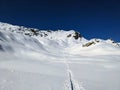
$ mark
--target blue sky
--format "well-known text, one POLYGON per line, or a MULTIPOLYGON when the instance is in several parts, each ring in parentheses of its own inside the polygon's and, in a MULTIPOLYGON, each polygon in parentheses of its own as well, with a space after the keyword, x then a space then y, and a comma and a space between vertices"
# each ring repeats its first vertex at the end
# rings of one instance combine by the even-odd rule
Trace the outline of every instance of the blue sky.
POLYGON ((23 25, 23 26, 36 28, 41 29, 47 29, 56 30, 60 29, 69 30, 73 29, 74 30, 79 31, 82 35, 88 39, 95 38, 100 38, 104 39, 111 38, 115 40, 116 41, 120 41, 120 1, 118 0, 0 0, 0 21, 3 22, 19 25, 23 25))

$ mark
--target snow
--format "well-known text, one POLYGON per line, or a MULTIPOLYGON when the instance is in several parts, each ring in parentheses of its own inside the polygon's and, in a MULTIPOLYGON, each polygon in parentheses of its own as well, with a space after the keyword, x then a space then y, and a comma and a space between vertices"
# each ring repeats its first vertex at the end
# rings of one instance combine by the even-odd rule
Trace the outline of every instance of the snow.
POLYGON ((120 47, 120 43, 113 42, 113 41, 109 39, 107 40, 98 39, 94 39, 88 40, 83 37, 76 39, 73 36, 75 35, 75 31, 74 30, 66 31, 62 30, 52 31, 45 31, 43 30, 37 31, 38 35, 34 35, 33 31, 31 30, 37 30, 39 29, 27 28, 22 26, 18 26, 5 23, 0 23, 0 90, 120 90, 120 47), (90 46, 87 46, 83 47, 86 43, 92 43, 90 46), (71 34, 71 36, 67 38, 67 36, 71 34), (30 34, 30 36, 25 34, 25 33, 30 34))

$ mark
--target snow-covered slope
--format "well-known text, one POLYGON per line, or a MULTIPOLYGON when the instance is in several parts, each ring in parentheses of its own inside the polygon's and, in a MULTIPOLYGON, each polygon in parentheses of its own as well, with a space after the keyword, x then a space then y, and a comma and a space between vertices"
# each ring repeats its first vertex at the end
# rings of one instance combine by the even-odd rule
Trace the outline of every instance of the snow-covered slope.
MULTIPOLYGON (((84 52, 88 53, 93 52, 92 55, 96 54, 96 52, 101 51, 105 53, 106 54, 110 53, 113 54, 119 54, 120 48, 119 44, 114 42, 115 41, 110 40, 106 40, 96 39, 87 40, 78 32, 72 31, 74 30, 68 31, 61 30, 53 31, 49 30, 45 31, 46 30, 40 30, 31 28, 27 28, 22 26, 15 26, 8 24, 4 23, 0 23, 0 49, 1 51, 10 52, 19 53, 23 53, 27 51, 29 52, 33 51, 41 53, 48 53, 48 52, 52 54, 53 53, 58 53, 62 51, 66 52, 67 53, 79 54, 80 56, 82 53, 82 56, 84 52), (106 53, 107 52, 109 53, 106 53)), ((100 55, 104 53, 102 53, 97 54, 100 55)))
POLYGON ((120 85, 120 68, 120 43, 118 43, 110 39, 106 40, 98 39, 94 39, 88 40, 83 37, 80 33, 73 30, 68 31, 60 30, 55 31, 49 30, 40 30, 32 28, 28 28, 21 26, 17 26, 5 23, 0 23, 0 90, 120 90, 119 83, 120 85))

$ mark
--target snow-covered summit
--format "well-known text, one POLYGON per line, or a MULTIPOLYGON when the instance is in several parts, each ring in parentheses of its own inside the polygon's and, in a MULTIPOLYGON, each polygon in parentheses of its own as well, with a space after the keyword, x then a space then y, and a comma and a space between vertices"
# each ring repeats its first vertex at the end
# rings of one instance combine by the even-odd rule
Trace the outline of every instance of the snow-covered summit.
POLYGON ((81 34, 79 32, 75 32, 74 30, 69 31, 59 30, 54 31, 50 30, 41 30, 33 28, 27 28, 23 26, 12 25, 7 23, 4 23, 0 22, 0 30, 10 31, 18 33, 20 33, 30 36, 37 36, 46 37, 50 39, 50 38, 59 39, 63 39, 64 38, 65 39, 67 37, 74 37, 75 39, 82 38, 81 34))
POLYGON ((4 23, 0 23, 0 51, 4 51, 8 52, 8 51, 16 53, 16 52, 20 53, 32 51, 43 53, 58 53, 62 52, 74 54, 80 54, 87 51, 87 53, 90 53, 92 51, 96 51, 96 53, 99 48, 101 51, 105 51, 109 52, 109 50, 112 50, 112 52, 114 51, 118 53, 120 51, 120 47, 119 43, 113 42, 115 41, 108 39, 109 40, 95 39, 88 40, 84 38, 81 34, 82 33, 77 32, 73 30, 68 31, 62 30, 58 30, 54 31, 50 30, 42 30, 31 28, 27 28, 23 26, 12 25, 10 24, 4 23), (107 48, 104 48, 105 47, 107 48), (107 49, 108 48, 110 49, 107 49))

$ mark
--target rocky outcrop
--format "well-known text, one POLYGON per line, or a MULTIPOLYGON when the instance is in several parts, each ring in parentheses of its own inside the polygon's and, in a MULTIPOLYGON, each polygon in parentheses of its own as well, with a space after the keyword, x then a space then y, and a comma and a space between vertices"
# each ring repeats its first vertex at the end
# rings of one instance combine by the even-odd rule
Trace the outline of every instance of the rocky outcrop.
POLYGON ((94 42, 89 42, 85 44, 84 43, 83 47, 88 47, 96 43, 94 42))
POLYGON ((76 39, 81 38, 82 38, 82 36, 79 32, 75 32, 73 37, 76 39))
POLYGON ((4 50, 1 44, 0 46, 0 51, 4 51, 4 50))

